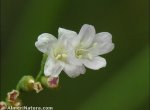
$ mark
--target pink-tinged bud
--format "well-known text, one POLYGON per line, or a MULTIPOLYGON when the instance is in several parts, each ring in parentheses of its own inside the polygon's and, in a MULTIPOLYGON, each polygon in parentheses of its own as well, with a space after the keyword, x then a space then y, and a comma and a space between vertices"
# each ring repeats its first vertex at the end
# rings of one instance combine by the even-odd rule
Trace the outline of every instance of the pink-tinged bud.
POLYGON ((54 88, 58 87, 59 81, 59 77, 50 77, 47 79, 48 85, 50 88, 54 88))
POLYGON ((33 88, 36 92, 37 93, 38 93, 43 90, 43 88, 40 82, 36 82, 33 84, 33 88))
POLYGON ((7 104, 3 101, 1 101, 0 104, 0 110, 6 110, 7 108, 7 104))
POLYGON ((11 90, 13 91, 7 93, 7 100, 10 102, 16 102, 16 100, 17 100, 19 95, 19 91, 15 90, 11 90))

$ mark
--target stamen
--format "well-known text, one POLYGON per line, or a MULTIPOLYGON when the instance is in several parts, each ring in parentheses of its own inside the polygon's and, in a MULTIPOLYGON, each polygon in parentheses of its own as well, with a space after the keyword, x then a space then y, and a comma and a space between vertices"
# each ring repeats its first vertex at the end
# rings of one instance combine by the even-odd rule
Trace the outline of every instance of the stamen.
POLYGON ((81 59, 82 57, 82 55, 79 55, 78 58, 81 59))
POLYGON ((56 60, 60 60, 64 62, 65 60, 66 62, 67 55, 68 57, 67 52, 64 48, 60 47, 61 48, 56 48, 54 51, 54 55, 56 59, 56 60))
POLYGON ((77 51, 74 53, 76 53, 76 57, 80 59, 84 57, 83 56, 87 53, 85 52, 88 52, 88 50, 81 48, 75 50, 77 51))
POLYGON ((56 57, 57 60, 61 58, 61 55, 59 53, 56 57))
POLYGON ((63 59, 64 58, 67 58, 67 54, 62 54, 63 59))

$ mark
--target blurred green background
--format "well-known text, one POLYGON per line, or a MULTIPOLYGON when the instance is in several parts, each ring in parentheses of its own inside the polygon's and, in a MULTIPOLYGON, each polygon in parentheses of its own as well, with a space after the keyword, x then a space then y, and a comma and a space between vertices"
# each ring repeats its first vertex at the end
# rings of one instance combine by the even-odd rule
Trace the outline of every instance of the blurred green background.
POLYGON ((1 88, 0 93, 2 101, 6 97, 6 93, 14 88, 19 80, 23 75, 30 74, 34 76, 38 73, 40 66, 40 62, 43 54, 37 50, 34 45, 38 35, 42 33, 47 32, 57 36, 58 27, 61 27, 73 30, 78 32, 84 23, 91 24, 95 26, 97 32, 110 32, 113 36, 113 41, 115 44, 115 49, 110 53, 102 56, 107 59, 107 67, 96 71, 87 69, 86 74, 74 79, 69 78, 66 74, 62 73, 60 76, 60 87, 55 90, 45 90, 38 94, 33 92, 29 93, 23 93, 22 98, 24 105, 31 106, 50 106, 54 107, 54 110, 148 110, 149 82, 149 40, 148 36, 149 32, 148 27, 149 21, 148 8, 148 0, 1 0, 1 88))

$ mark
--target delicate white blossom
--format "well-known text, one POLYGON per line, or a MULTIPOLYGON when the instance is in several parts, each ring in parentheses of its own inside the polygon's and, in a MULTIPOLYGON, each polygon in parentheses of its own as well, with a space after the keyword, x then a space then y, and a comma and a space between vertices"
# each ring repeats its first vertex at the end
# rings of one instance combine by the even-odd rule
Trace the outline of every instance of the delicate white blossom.
POLYGON ((79 76, 80 74, 84 74, 86 70, 84 66, 91 69, 96 70, 106 66, 106 60, 103 58, 99 56, 107 53, 113 50, 114 46, 112 42, 112 36, 111 34, 107 32, 103 32, 99 33, 96 34, 95 29, 92 25, 84 24, 86 25, 83 25, 78 35, 75 31, 73 31, 60 28, 58 30, 58 39, 57 39, 52 35, 47 33, 41 34, 38 38, 37 42, 35 44, 39 51, 43 52, 43 53, 48 55, 48 56, 44 69, 44 74, 47 76, 58 77, 61 71, 64 70, 64 71, 68 76, 73 77, 79 76))
POLYGON ((106 60, 103 58, 99 56, 107 53, 113 50, 114 46, 114 44, 112 42, 112 36, 111 34, 107 32, 103 32, 99 33, 96 34, 94 26, 86 24, 84 25, 83 25, 78 35, 71 40, 71 47, 74 48, 74 54, 79 62, 81 63, 88 68, 95 70, 97 70, 101 68, 106 66, 106 60))
POLYGON ((60 28, 59 27, 58 34, 58 39, 57 39, 52 35, 47 33, 41 34, 38 38, 37 43, 36 41, 35 45, 39 51, 43 52, 43 53, 48 55, 47 61, 46 61, 44 69, 44 74, 47 76, 58 77, 62 70, 70 77, 75 77, 81 74, 84 74, 85 72, 85 67, 76 61, 76 60, 75 56, 72 55, 73 51, 73 50, 70 46, 69 39, 71 39, 77 36, 77 34, 75 32, 60 28))

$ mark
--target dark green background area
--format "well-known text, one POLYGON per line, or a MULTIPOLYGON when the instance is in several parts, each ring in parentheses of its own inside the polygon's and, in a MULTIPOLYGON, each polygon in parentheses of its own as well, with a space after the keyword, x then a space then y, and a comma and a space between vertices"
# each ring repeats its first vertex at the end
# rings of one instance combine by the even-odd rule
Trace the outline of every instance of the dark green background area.
POLYGON ((107 59, 107 66, 97 71, 87 69, 87 73, 74 79, 69 78, 64 72, 60 76, 60 87, 55 90, 51 90, 47 89, 38 94, 33 92, 29 93, 23 93, 22 98, 24 105, 31 106, 50 106, 54 107, 54 110, 148 110, 149 83, 149 41, 148 36, 149 32, 148 27, 149 22, 148 9, 148 0, 1 0, 1 88, 0 93, 2 101, 6 97, 6 93, 14 88, 21 77, 28 74, 36 76, 40 68, 40 62, 43 54, 37 50, 34 45, 38 35, 45 32, 51 33, 57 37, 59 26, 68 29, 73 30, 78 32, 83 24, 91 24, 95 26, 97 32, 110 32, 113 36, 113 41, 115 44, 115 49, 110 53, 102 56, 107 59))

